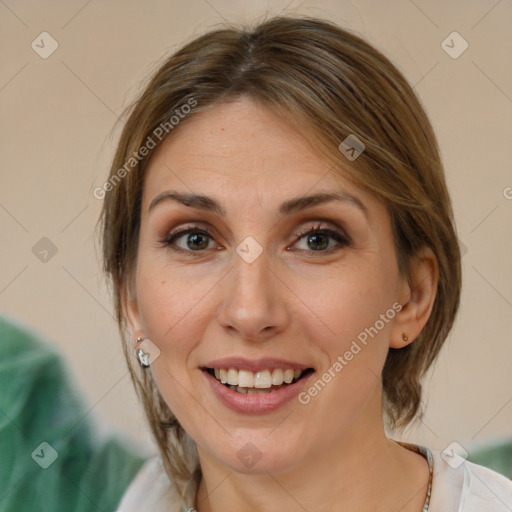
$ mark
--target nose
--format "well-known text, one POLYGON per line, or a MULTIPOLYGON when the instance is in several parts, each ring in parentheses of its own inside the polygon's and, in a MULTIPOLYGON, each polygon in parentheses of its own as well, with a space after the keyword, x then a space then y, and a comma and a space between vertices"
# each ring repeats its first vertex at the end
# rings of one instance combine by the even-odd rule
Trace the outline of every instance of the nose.
POLYGON ((269 339, 286 329, 289 322, 290 316, 286 299, 291 292, 277 272, 270 267, 270 262, 263 251, 253 262, 249 263, 237 254, 234 255, 234 262, 230 271, 224 278, 221 291, 223 295, 218 313, 218 320, 222 327, 243 340, 255 342, 261 342, 269 339))

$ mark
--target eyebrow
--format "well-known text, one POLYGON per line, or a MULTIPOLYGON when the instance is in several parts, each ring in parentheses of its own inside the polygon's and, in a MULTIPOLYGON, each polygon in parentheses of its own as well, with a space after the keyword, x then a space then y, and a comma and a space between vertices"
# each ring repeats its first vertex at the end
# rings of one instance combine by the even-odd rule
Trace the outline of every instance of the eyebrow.
MULTIPOLYGON (((367 218, 369 218, 369 211, 366 205, 358 198, 345 192, 339 192, 331 193, 321 193, 293 198, 282 203, 278 210, 281 216, 288 215, 318 205, 334 201, 336 201, 348 203, 362 211, 367 218)), ((222 217, 226 217, 226 211, 218 201, 208 196, 202 195, 182 193, 172 190, 168 190, 157 195, 152 201, 148 210, 150 212, 159 204, 168 201, 174 201, 189 207, 213 212, 222 217)))

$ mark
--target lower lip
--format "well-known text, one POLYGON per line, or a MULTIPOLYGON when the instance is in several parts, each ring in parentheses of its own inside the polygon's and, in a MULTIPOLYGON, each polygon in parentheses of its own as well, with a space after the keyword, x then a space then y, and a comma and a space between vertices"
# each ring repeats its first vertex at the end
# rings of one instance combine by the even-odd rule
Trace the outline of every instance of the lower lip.
POLYGON ((232 390, 205 371, 201 370, 217 398, 228 408, 236 412, 247 414, 263 414, 272 412, 282 407, 289 402, 299 394, 312 373, 292 384, 287 385, 276 391, 270 393, 249 395, 243 394, 232 390))

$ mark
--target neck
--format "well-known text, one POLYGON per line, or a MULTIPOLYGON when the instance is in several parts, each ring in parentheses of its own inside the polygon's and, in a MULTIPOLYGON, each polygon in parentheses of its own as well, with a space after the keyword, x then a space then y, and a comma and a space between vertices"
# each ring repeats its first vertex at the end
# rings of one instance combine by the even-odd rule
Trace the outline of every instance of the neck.
POLYGON ((381 415, 379 423, 373 418, 364 418, 348 432, 340 432, 335 443, 330 442, 312 455, 304 457, 288 470, 273 474, 267 471, 259 474, 242 474, 233 471, 213 458, 199 455, 203 475, 198 490, 196 507, 198 512, 221 512, 229 509, 241 512, 260 512, 277 509, 281 512, 301 512, 312 509, 317 512, 348 511, 354 512, 399 510, 403 512, 421 512, 427 490, 429 474, 427 461, 422 456, 403 447, 386 437, 381 415))

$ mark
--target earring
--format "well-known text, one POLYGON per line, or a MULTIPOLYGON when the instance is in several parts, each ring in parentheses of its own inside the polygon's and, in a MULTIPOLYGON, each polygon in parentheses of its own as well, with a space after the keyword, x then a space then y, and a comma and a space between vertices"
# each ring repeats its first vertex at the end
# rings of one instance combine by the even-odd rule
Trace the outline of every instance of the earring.
POLYGON ((406 342, 410 339, 404 334, 406 333, 402 333, 402 337, 403 341, 407 341, 406 342))
MULTIPOLYGON (((146 368, 150 367, 150 363, 149 354, 145 353, 141 348, 139 348, 134 351, 136 356, 137 357, 142 368, 146 369, 146 368)), ((141 337, 137 337, 136 344, 140 344, 145 339, 141 337)))

